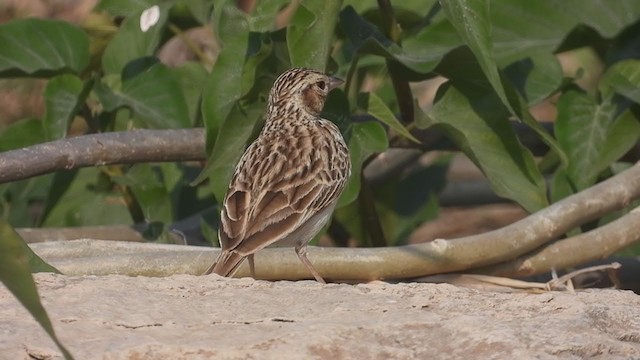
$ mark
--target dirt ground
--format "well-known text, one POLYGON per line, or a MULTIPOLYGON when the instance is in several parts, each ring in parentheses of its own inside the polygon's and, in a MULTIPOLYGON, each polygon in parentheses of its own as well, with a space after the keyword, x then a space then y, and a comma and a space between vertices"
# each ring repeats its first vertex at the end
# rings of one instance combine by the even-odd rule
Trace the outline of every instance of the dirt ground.
MULTIPOLYGON (((312 281, 276 282, 184 275, 157 278, 114 275, 100 276, 69 276, 49 274, 35 274, 43 302, 61 339, 77 359, 426 359, 584 359, 625 359, 640 358, 640 297, 630 292, 614 290, 592 290, 579 292, 511 293, 480 291, 443 284, 403 283, 335 284, 323 285, 312 281)), ((61 359, 60 354, 44 332, 5 288, 0 288, 0 359, 61 359)))

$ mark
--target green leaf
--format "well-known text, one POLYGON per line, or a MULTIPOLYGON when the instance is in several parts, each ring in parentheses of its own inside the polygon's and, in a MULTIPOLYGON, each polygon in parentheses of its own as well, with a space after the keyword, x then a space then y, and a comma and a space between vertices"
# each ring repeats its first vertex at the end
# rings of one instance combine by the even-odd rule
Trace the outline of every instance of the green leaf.
POLYGON ((559 143, 569 158, 567 169, 567 175, 578 191, 586 188, 595 183, 598 175, 602 170, 595 166, 600 162, 607 139, 608 130, 612 123, 616 112, 616 106, 607 101, 599 105, 587 94, 573 90, 562 95, 557 103, 558 114, 555 125, 555 133, 559 143))
POLYGON ((297 8, 287 28, 287 42, 292 66, 301 67, 306 67, 321 70, 325 70, 333 41, 333 35, 342 1, 340 0, 327 0, 323 1, 309 0, 303 0, 297 8))
POLYGON ((158 0, 137 0, 133 1, 129 0, 101 0, 96 6, 93 10, 99 12, 103 11, 107 12, 113 16, 122 17, 127 17, 139 14, 144 10, 158 3, 158 0))
POLYGON ((133 193, 145 217, 148 222, 158 222, 169 223, 173 222, 173 210, 169 190, 160 177, 159 169, 155 169, 150 164, 137 164, 127 171, 126 174, 110 177, 114 182, 129 187, 133 193))
POLYGON ((160 128, 185 128, 191 126, 187 104, 179 82, 174 71, 161 64, 156 64, 145 72, 123 82, 121 91, 117 91, 100 82, 97 83, 94 89, 104 107, 108 111, 114 111, 122 107, 129 107, 137 117, 144 121, 149 127, 160 128))
POLYGON ((33 208, 33 204, 41 203, 47 196, 51 180, 51 175, 44 175, 0 185, 1 189, 0 205, 3 212, 2 217, 14 226, 19 227, 37 227, 39 224, 34 215, 33 208))
POLYGON ((242 94, 242 73, 243 67, 238 64, 244 64, 246 51, 249 39, 249 33, 235 37, 226 41, 207 80, 203 94, 202 111, 206 132, 207 152, 210 152, 221 128, 225 120, 228 116, 237 100, 241 98, 242 94))
POLYGON ((167 19, 169 10, 172 4, 164 4, 159 5, 160 15, 158 21, 145 32, 142 31, 140 24, 140 19, 142 11, 137 12, 126 19, 119 30, 107 46, 102 57, 102 63, 103 69, 106 74, 119 74, 129 62, 142 57, 154 55, 160 42, 167 19))
POLYGON ((89 62, 89 40, 86 34, 77 27, 62 21, 38 19, 22 19, 11 21, 0 26, 0 76, 33 75, 46 75, 55 74, 66 71, 70 71, 77 74, 83 71, 89 62))
POLYGON ((179 81, 187 104, 189 116, 192 124, 196 124, 201 115, 200 108, 201 108, 202 94, 207 80, 208 74, 204 67, 198 63, 190 62, 173 69, 179 81))
MULTIPOLYGON (((239 66, 245 63, 247 56, 262 57, 268 45, 264 36, 250 35, 250 31, 261 32, 271 29, 273 25, 273 21, 277 13, 287 2, 279 0, 259 2, 253 14, 246 14, 238 9, 234 1, 226 0, 219 3, 214 10, 215 16, 216 33, 223 42, 222 47, 206 84, 203 95, 202 110, 206 132, 207 154, 211 151, 220 130, 236 102, 246 94, 248 81, 253 85, 253 75, 255 71, 255 60, 252 66, 239 66), (258 46, 256 39, 262 40, 258 46), (254 39, 255 43, 250 44, 250 40, 254 39), (247 78, 248 73, 252 75, 247 78)), ((202 177, 199 177, 196 182, 200 181, 202 177)))
POLYGON ((638 144, 640 140, 640 120, 634 116, 633 111, 627 110, 618 116, 608 130, 605 143, 603 147, 599 162, 594 166, 602 171, 610 166, 638 144))
MULTIPOLYGON (((36 285, 30 271, 30 260, 34 259, 35 254, 31 251, 27 251, 28 247, 20 237, 5 220, 0 219, 0 279, 5 286, 9 289, 38 322, 58 347, 66 359, 74 359, 71 355, 59 340, 56 335, 52 323, 40 301, 36 285)), ((49 266, 49 271, 53 270, 58 273, 57 271, 49 266)))
POLYGON ((606 88, 609 87, 614 91, 626 97, 635 102, 640 104, 640 60, 632 59, 617 62, 607 70, 600 85, 601 91, 603 91, 605 98, 610 91, 606 88))
POLYGON ((207 165, 201 174, 209 176, 214 195, 220 201, 223 199, 226 192, 234 170, 250 139, 256 125, 263 115, 265 106, 264 102, 257 102, 244 106, 239 102, 235 104, 224 125, 219 132, 210 156, 209 156, 207 165))
POLYGON ((413 172, 403 177, 394 177, 379 185, 375 186, 374 191, 376 198, 376 207, 384 232, 389 243, 397 246, 405 243, 416 228, 425 222, 436 217, 438 212, 438 205, 437 194, 445 187, 448 165, 440 163, 413 172))
POLYGON ((547 206, 546 187, 542 176, 538 170, 532 155, 518 140, 514 131, 508 120, 509 114, 494 93, 487 93, 484 87, 473 87, 467 83, 450 82, 445 88, 443 95, 434 105, 427 115, 429 126, 437 126, 445 132, 485 174, 496 194, 514 200, 531 213, 547 206))
POLYGON ((18 121, 1 130, 0 133, 0 152, 11 150, 32 145, 46 141, 45 140, 44 132, 41 119, 29 118, 18 121))
POLYGON ((640 2, 633 0, 617 0, 615 6, 611 6, 611 3, 606 0, 598 0, 586 2, 579 0, 571 0, 569 1, 549 2, 556 7, 556 11, 564 13, 568 17, 574 17, 578 22, 594 28, 604 37, 610 38, 615 36, 620 33, 622 29, 637 22, 640 15, 640 2))
POLYGON ((55 208, 66 192, 72 184, 78 173, 79 169, 74 169, 69 171, 59 171, 49 175, 51 179, 48 186, 46 187, 47 193, 44 199, 44 204, 42 212, 40 216, 40 221, 41 223, 48 218, 49 214, 53 208, 55 208))
MULTIPOLYGON (((494 89, 489 83, 476 58, 467 47, 462 47, 453 51, 445 57, 436 70, 441 75, 455 81, 458 87, 462 90, 467 90, 479 99, 482 98, 492 99, 497 96, 494 89)), ((520 120, 537 133, 540 138, 556 153, 563 164, 568 163, 567 156, 560 147, 555 138, 548 133, 533 117, 529 111, 529 106, 527 102, 514 88, 506 79, 501 77, 504 89, 512 107, 507 112, 515 112, 520 120)), ((505 104, 501 102, 493 105, 500 108, 495 110, 502 113, 508 109, 505 104)))
POLYGON ((212 1, 208 0, 191 0, 189 1, 180 2, 176 5, 186 7, 193 18, 198 21, 202 25, 206 25, 210 24, 213 16, 214 5, 212 1))
POLYGON ((565 169, 561 167, 558 167, 553 175, 551 185, 550 198, 553 203, 557 202, 577 192, 572 185, 572 182, 569 178, 565 169))
MULTIPOLYGON (((533 54, 552 53, 562 44, 569 32, 581 23, 594 28, 606 37, 610 37, 618 33, 636 21, 640 15, 640 2, 633 0, 622 0, 616 1, 616 6, 611 6, 608 2, 600 0, 592 1, 575 0, 549 1, 510 0, 491 2, 491 17, 493 48, 496 58, 501 65, 506 65, 518 60, 529 57, 533 54)), ((584 43, 575 45, 582 47, 584 43)))
POLYGON ((342 207, 352 202, 357 198, 360 188, 362 167, 363 163, 370 155, 385 151, 388 147, 388 141, 386 131, 379 122, 365 122, 363 123, 354 123, 349 131, 351 135, 349 139, 348 144, 352 166, 352 174, 338 202, 337 207, 342 207))
POLYGON ((446 26, 433 29, 428 27, 414 38, 409 38, 404 44, 406 51, 398 45, 383 35, 378 28, 355 11, 353 7, 347 6, 340 13, 340 25, 347 38, 352 44, 355 51, 361 54, 370 54, 396 60, 409 69, 418 73, 424 74, 432 71, 441 59, 441 54, 460 45, 459 37, 453 32, 446 33, 446 26), (433 53, 430 46, 434 43, 438 45, 433 53))
POLYGON ((358 97, 358 103, 361 108, 369 114, 387 125, 399 134, 409 139, 414 142, 419 144, 421 142, 412 135, 395 116, 392 112, 376 94, 372 93, 361 93, 358 97))
POLYGON ((491 37, 491 29, 489 0, 450 0, 446 1, 440 0, 440 3, 447 17, 474 54, 487 79, 504 105, 510 110, 513 115, 519 116, 512 108, 502 84, 502 82, 493 53, 493 45, 491 37))
POLYGON ((403 40, 402 46, 404 54, 395 58, 408 66, 410 59, 414 59, 419 61, 419 68, 413 65, 412 69, 425 73, 433 70, 440 62, 445 55, 455 48, 464 44, 462 39, 450 22, 445 19, 441 20, 423 28, 416 35, 403 40))
POLYGON ((65 137, 67 132, 68 126, 75 116, 83 103, 91 87, 89 84, 85 87, 81 79, 74 75, 66 74, 52 78, 48 83, 44 92, 44 97, 46 108, 43 122, 44 132, 47 140, 57 140, 65 137))
POLYGON ((504 76, 509 79, 518 92, 526 101, 530 105, 537 104, 559 89, 562 84, 563 76, 562 69, 558 60, 552 53, 538 53, 516 62, 504 69, 504 76))
POLYGON ((104 184, 98 168, 84 168, 79 170, 77 175, 65 192, 53 206, 43 223, 42 227, 61 227, 127 224, 132 223, 132 218, 121 194, 111 189, 111 184, 104 184))

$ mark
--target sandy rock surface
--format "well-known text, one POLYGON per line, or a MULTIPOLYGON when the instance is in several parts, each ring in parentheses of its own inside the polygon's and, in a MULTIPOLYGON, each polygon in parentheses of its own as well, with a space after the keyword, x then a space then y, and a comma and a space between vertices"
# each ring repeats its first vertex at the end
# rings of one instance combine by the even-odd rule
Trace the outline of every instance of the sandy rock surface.
MULTIPOLYGON (((558 292, 536 294, 487 292, 443 285, 411 283, 399 284, 376 283, 355 285, 339 284, 322 285, 311 281, 275 282, 179 275, 162 278, 115 276, 68 276, 49 274, 35 274, 39 290, 58 335, 77 359, 452 359, 583 359, 640 359, 640 297, 630 292, 611 290, 593 290, 576 293, 558 292)), ((45 333, 5 288, 0 286, 0 359, 61 359, 60 355, 45 333)))

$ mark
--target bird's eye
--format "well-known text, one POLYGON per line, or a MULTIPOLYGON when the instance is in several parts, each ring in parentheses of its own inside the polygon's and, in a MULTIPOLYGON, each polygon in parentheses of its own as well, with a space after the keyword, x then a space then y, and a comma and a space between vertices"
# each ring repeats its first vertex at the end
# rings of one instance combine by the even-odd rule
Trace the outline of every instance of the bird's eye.
POLYGON ((324 90, 325 90, 326 86, 326 83, 324 81, 320 81, 316 83, 316 85, 319 89, 324 90))

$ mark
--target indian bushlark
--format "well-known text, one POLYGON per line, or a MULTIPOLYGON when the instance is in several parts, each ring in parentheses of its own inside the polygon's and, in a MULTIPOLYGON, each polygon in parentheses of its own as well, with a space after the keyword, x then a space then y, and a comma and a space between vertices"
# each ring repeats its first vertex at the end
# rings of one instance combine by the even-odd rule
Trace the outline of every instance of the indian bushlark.
POLYGON ((253 260, 254 253, 276 242, 294 245, 296 254, 318 282, 324 283, 323 279, 308 259, 306 253, 308 243, 328 221, 351 172, 351 167, 348 149, 338 128, 331 122, 319 116, 329 91, 342 84, 341 80, 310 69, 295 68, 285 72, 277 78, 269 94, 265 125, 257 139, 248 147, 237 165, 224 201, 219 235, 222 252, 205 274, 214 273, 224 276, 232 276, 247 256, 251 271, 255 275, 253 260))

